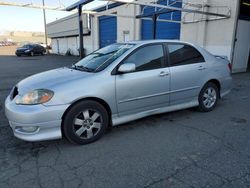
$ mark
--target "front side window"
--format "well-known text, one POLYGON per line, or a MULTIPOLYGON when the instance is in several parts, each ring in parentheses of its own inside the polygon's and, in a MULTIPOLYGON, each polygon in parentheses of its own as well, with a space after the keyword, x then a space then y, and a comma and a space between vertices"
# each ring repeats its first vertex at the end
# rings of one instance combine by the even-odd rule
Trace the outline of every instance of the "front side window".
POLYGON ((188 45, 180 44, 168 44, 169 55, 170 61, 171 66, 175 66, 182 65, 198 63, 205 62, 205 61, 202 55, 195 48, 188 45))
POLYGON ((134 44, 114 44, 107 46, 96 51, 90 54, 75 64, 73 67, 80 70, 85 70, 91 72, 96 72, 100 71, 104 69, 108 66, 115 60, 118 58, 128 50, 134 46, 134 44))
POLYGON ((161 68, 164 62, 164 57, 163 46, 160 44, 156 44, 158 45, 152 45, 140 48, 134 53, 127 58, 123 63, 123 64, 128 63, 132 63, 136 65, 136 71, 142 71, 154 69, 161 68))

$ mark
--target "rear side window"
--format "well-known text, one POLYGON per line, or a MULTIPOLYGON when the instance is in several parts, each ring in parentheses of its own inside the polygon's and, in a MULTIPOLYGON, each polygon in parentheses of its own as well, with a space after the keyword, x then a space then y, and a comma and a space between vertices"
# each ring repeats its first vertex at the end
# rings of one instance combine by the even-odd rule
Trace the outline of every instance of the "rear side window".
POLYGON ((173 66, 184 65, 198 63, 205 62, 204 58, 203 57, 200 52, 193 47, 188 45, 182 44, 168 44, 169 55, 170 61, 170 65, 173 66))
POLYGON ((155 44, 157 45, 152 45, 143 47, 139 49, 127 58, 123 63, 123 64, 128 63, 134 63, 136 66, 136 71, 142 71, 156 69, 161 68, 164 62, 164 57, 163 46, 160 44, 155 44))

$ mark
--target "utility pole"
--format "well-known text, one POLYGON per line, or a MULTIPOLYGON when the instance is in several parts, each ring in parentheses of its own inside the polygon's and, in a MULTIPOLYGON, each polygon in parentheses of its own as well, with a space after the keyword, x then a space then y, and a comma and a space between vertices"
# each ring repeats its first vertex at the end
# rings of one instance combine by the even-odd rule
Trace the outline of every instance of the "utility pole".
POLYGON ((42 0, 43 6, 43 11, 44 23, 44 27, 45 37, 46 51, 47 51, 48 44, 47 39, 47 34, 46 21, 46 17, 45 10, 44 6, 45 6, 44 0, 42 0))
POLYGON ((83 46, 84 48, 83 41, 83 29, 82 12, 82 6, 94 1, 95 0, 81 0, 77 2, 66 8, 67 11, 71 11, 75 9, 78 9, 78 22, 79 38, 79 51, 80 59, 81 59, 85 56, 83 46))
POLYGON ((78 27, 79 32, 79 51, 80 59, 81 59, 85 56, 83 46, 83 29, 82 14, 82 6, 83 5, 79 4, 77 10, 78 8, 78 20, 79 24, 78 22, 79 26, 78 25, 79 29, 78 27))

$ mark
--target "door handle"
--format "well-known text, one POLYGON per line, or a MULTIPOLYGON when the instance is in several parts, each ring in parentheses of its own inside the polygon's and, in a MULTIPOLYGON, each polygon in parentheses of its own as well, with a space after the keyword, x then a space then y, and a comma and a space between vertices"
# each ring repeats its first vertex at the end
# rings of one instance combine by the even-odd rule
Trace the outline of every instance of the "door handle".
POLYGON ((159 76, 164 77, 164 76, 168 76, 170 74, 167 72, 161 71, 163 72, 160 72, 159 76))
POLYGON ((199 71, 204 70, 206 69, 206 68, 202 66, 199 66, 198 70, 201 70, 199 71))

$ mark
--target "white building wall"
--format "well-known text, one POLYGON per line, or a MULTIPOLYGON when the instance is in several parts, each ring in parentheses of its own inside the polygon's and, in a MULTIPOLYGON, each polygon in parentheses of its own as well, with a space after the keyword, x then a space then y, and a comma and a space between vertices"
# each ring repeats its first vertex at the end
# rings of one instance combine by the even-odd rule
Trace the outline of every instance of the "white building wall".
POLYGON ((68 48, 67 39, 68 38, 60 38, 58 39, 59 49, 59 54, 65 54, 68 48))
MULTIPOLYGON (((79 47, 79 37, 67 37, 69 35, 78 35, 77 22, 77 17, 74 15, 67 17, 48 24, 48 36, 53 37, 51 47, 52 45, 52 53, 58 53, 57 44, 57 39, 59 44, 59 54, 65 54, 69 48, 73 53, 75 55, 79 55, 78 49, 79 47), (64 37, 66 38, 58 38, 60 37, 64 37), (70 25, 71 27, 67 27, 70 25)), ((119 17, 118 15, 117 19, 117 42, 123 42, 125 37, 130 40, 140 40, 140 20, 133 18, 119 17)), ((99 19, 98 19, 100 15, 92 15, 91 24, 91 34, 83 37, 83 41, 84 45, 85 53, 88 54, 95 50, 99 48, 99 19)), ((133 5, 123 5, 101 12, 103 14, 107 14, 116 13, 119 15, 128 16, 134 16, 139 14, 140 7, 133 5)), ((86 34, 86 29, 85 32, 86 34)))
MULTIPOLYGON (((207 3, 212 6, 227 6, 231 8, 231 18, 213 21, 204 22, 206 21, 195 23, 187 23, 189 24, 181 23, 181 40, 187 41, 193 43, 195 43, 203 47, 213 54, 227 56, 232 61, 232 54, 235 32, 235 25, 237 20, 238 6, 238 1, 234 0, 206 0, 207 3)), ((186 20, 190 21, 193 19, 193 15, 189 14, 191 15, 185 17, 186 20)), ((208 11, 213 12, 217 12, 216 8, 207 8, 208 11)), ((191 0, 188 2, 199 3, 202 1, 196 0, 191 0)), ((202 15, 196 14, 195 19, 199 19, 202 15)), ((183 11, 182 16, 183 17, 185 13, 183 11)))
MULTIPOLYGON (((124 37, 125 33, 129 33, 129 39, 132 40, 139 40, 140 38, 140 20, 132 18, 121 17, 119 16, 117 18, 117 42, 124 42, 124 37)), ((100 17, 96 15, 94 16, 93 17, 93 21, 91 29, 91 36, 85 37, 84 36, 84 40, 85 44, 89 44, 88 42, 92 43, 89 47, 87 45, 87 52, 90 52, 95 50, 99 48, 99 21, 98 17, 100 17)), ((139 14, 139 7, 134 5, 122 5, 106 11, 101 12, 104 14, 108 14, 115 13, 119 15, 127 16, 135 16, 139 14)))
POLYGON ((239 20, 238 23, 237 28, 237 32, 236 36, 237 40, 235 44, 234 54, 233 61, 233 71, 234 73, 239 72, 246 72, 248 67, 248 63, 250 50, 250 21, 243 20, 239 20))
POLYGON ((51 53, 53 54, 57 54, 58 53, 58 49, 57 40, 59 39, 52 39, 51 42, 51 53))
MULTIPOLYGON (((77 34, 78 32, 78 16, 77 14, 73 14, 71 15, 66 17, 55 21, 47 24, 47 29, 48 37, 51 38, 60 37, 73 36, 77 34)), ((83 27, 83 33, 85 33, 85 34, 89 32, 87 21, 87 15, 85 14, 82 15, 83 27)))
MULTIPOLYGON (((130 40, 138 40, 139 38, 139 31, 140 25, 139 20, 134 18, 130 18, 118 17, 117 22, 117 41, 120 42, 124 42, 125 36, 130 40)), ((139 14, 138 6, 132 5, 126 6, 128 5, 124 6, 123 6, 118 9, 117 13, 121 15, 135 16, 138 14, 139 14)))
POLYGON ((79 55, 78 49, 79 44, 78 46, 79 39, 78 41, 77 37, 67 37, 63 38, 53 38, 51 41, 51 53, 54 54, 58 54, 65 55, 68 50, 70 50, 70 53, 73 55, 79 55))
POLYGON ((99 27, 98 16, 94 15, 96 16, 93 15, 92 17, 92 21, 91 34, 90 39, 87 39, 87 37, 84 38, 84 42, 88 40, 92 41, 91 42, 91 46, 92 48, 86 50, 89 51, 93 51, 99 48, 99 27))
POLYGON ((69 49, 71 54, 74 55, 79 55, 78 49, 79 47, 77 46, 79 46, 77 42, 77 37, 68 37, 67 40, 67 45, 68 43, 67 49, 69 49))

